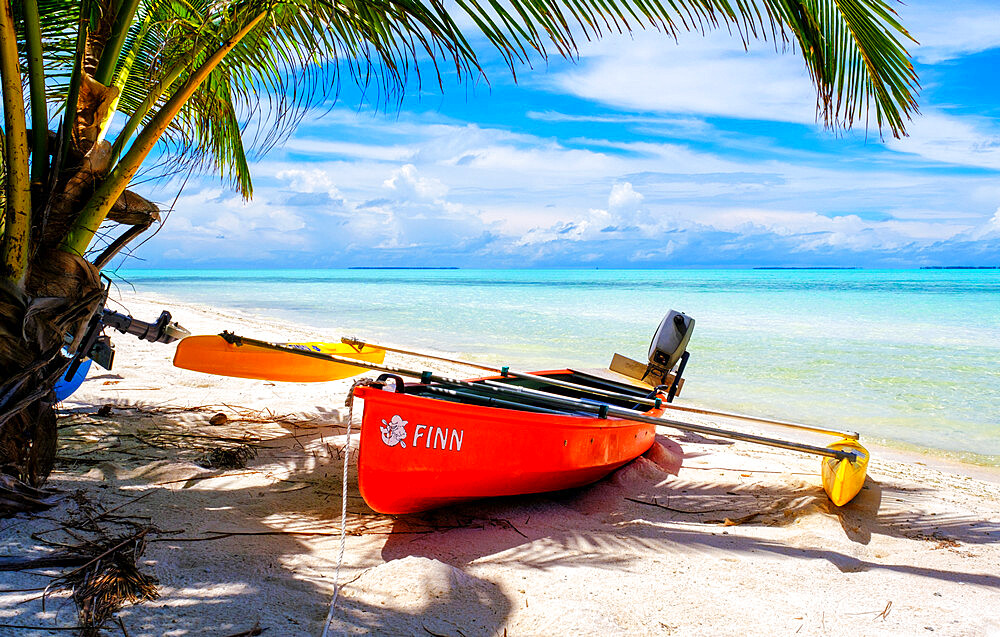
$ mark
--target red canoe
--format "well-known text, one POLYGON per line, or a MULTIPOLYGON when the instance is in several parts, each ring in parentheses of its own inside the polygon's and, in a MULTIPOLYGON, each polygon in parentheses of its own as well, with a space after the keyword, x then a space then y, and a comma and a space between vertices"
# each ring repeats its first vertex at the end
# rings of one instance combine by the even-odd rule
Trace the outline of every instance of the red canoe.
MULTIPOLYGON (((596 481, 647 451, 654 441, 654 425, 618 419, 560 413, 555 410, 468 391, 458 392, 434 385, 402 384, 398 393, 391 384, 385 389, 358 386, 354 395, 364 400, 359 460, 360 492, 371 509, 388 514, 414 513, 478 498, 545 492, 577 487, 596 481)), ((536 373, 580 384, 593 384, 638 396, 643 394, 639 389, 567 370, 536 373)), ((645 414, 658 417, 663 410, 650 410, 645 414)))

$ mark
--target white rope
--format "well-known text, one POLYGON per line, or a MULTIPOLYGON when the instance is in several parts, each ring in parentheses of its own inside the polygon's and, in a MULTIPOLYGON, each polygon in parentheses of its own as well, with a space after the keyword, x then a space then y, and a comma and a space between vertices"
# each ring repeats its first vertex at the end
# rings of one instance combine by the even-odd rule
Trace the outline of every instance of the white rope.
POLYGON ((347 433, 343 456, 342 497, 339 556, 335 571, 334 584, 334 592, 329 606, 329 610, 324 625, 322 637, 328 637, 331 623, 340 591, 339 576, 344 557, 346 545, 346 514, 347 502, 348 468, 350 451, 351 431, 353 419, 354 389, 358 383, 354 384, 349 392, 347 400, 349 411, 347 425, 347 433))

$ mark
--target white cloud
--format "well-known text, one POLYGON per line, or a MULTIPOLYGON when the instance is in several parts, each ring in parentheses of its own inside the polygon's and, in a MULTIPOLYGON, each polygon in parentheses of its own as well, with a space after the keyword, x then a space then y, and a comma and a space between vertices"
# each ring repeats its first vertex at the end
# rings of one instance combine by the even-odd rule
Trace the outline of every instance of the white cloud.
POLYGON ((307 193, 324 192, 339 192, 333 182, 333 181, 326 172, 318 169, 306 170, 291 169, 281 171, 276 174, 278 179, 287 180, 291 189, 297 192, 307 193))
POLYGON ((842 248, 854 251, 882 251, 915 244, 928 244, 960 238, 972 228, 968 223, 956 223, 949 220, 903 220, 892 218, 877 220, 866 220, 857 215, 828 215, 806 210, 787 210, 767 208, 726 208, 712 209, 701 207, 674 219, 675 226, 697 234, 709 231, 720 231, 744 238, 769 237, 771 242, 783 237, 791 241, 790 249, 799 252, 807 252, 826 247, 842 248))
POLYGON ((150 242, 154 248, 158 245, 172 261, 194 263, 223 259, 262 259, 272 253, 307 249, 311 247, 304 230, 312 221, 280 205, 275 205, 265 197, 246 203, 239 196, 217 188, 192 188, 180 196, 161 230, 150 242))
POLYGON ((384 161, 396 161, 405 160, 412 157, 415 151, 414 149, 403 145, 384 146, 338 141, 333 141, 304 138, 297 138, 289 141, 283 146, 284 150, 305 153, 320 157, 339 156, 355 159, 368 159, 384 161))
POLYGON ((917 117, 908 125, 909 137, 888 140, 887 144, 891 149, 906 153, 912 153, 928 159, 947 163, 996 169, 1000 169, 1000 132, 995 121, 971 116, 954 116, 938 111, 931 111, 917 117))
POLYGON ((663 129, 670 128, 674 133, 687 135, 707 132, 711 127, 703 119, 696 117, 669 117, 620 114, 610 115, 573 115, 556 111, 549 110, 540 112, 530 111, 525 114, 528 118, 542 121, 560 123, 589 123, 651 126, 663 129))
POLYGON ((448 189, 441 181, 433 178, 427 178, 419 176, 416 166, 412 164, 407 164, 392 172, 391 176, 382 183, 386 188, 395 192, 398 196, 406 198, 413 197, 424 199, 436 199, 444 196, 448 189))
POLYGON ((632 253, 629 257, 630 261, 639 263, 644 262, 661 262, 672 255, 681 247, 679 243, 669 239, 666 243, 655 248, 643 248, 632 253))
POLYGON ((744 234, 759 232, 768 232, 783 236, 821 232, 856 232, 868 225, 855 215, 848 215, 837 217, 830 217, 809 211, 761 209, 728 209, 711 212, 700 217, 699 222, 715 229, 744 234))
POLYGON ((1000 239, 1000 209, 999 207, 992 217, 981 226, 975 229, 971 233, 971 237, 975 240, 1000 239))
POLYGON ((530 230, 514 240, 516 246, 525 246, 556 241, 567 241, 574 242, 581 241, 591 235, 592 224, 586 220, 581 221, 562 223, 546 228, 535 228, 530 230))
POLYGON ((580 66, 557 75, 554 80, 557 90, 597 102, 633 110, 811 123, 816 122, 816 96, 803 62, 794 52, 777 53, 770 43, 754 43, 750 52, 745 51, 738 38, 723 31, 711 31, 705 37, 695 34, 683 34, 677 43, 656 33, 640 33, 623 45, 624 38, 611 38, 583 47, 580 66))
MULTIPOLYGON (((756 263, 771 249, 783 254, 841 251, 851 254, 877 253, 971 237, 995 238, 997 220, 989 221, 1000 197, 992 174, 928 171, 947 160, 993 166, 995 150, 988 145, 989 120, 962 120, 934 110, 908 145, 891 148, 927 160, 915 171, 913 157, 855 150, 832 161, 830 153, 784 147, 771 138, 739 136, 737 149, 723 146, 725 131, 714 124, 686 130, 692 141, 641 134, 601 134, 615 127, 570 128, 575 137, 556 137, 557 125, 536 136, 493 127, 443 121, 441 116, 405 115, 390 124, 364 116, 337 118, 335 129, 346 138, 375 140, 368 147, 355 143, 350 159, 339 153, 303 163, 296 148, 255 165, 255 200, 248 206, 215 188, 191 188, 157 241, 167 239, 189 259, 224 257, 272 259, 281 263, 360 264, 386 258, 409 264, 420 258, 438 264, 501 264, 513 265, 624 262, 654 265, 682 258, 695 263, 722 262, 728 255, 756 263), (713 146, 698 143, 711 135, 713 146)), ((671 118, 636 116, 659 124, 671 118)))
POLYGON ((641 194, 635 191, 632 184, 628 182, 614 184, 608 199, 608 205, 613 210, 628 209, 633 209, 642 203, 643 197, 641 194))
POLYGON ((992 0, 924 0, 919 2, 912 2, 899 7, 900 19, 919 44, 908 47, 917 59, 929 65, 990 49, 1000 47, 1000 7, 992 0))

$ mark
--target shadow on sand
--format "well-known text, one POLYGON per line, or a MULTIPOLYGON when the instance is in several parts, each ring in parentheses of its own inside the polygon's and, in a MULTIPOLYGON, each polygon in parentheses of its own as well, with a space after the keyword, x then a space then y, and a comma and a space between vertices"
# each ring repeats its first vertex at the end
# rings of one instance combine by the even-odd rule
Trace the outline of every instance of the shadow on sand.
MULTIPOLYGON (((348 585, 333 615, 340 634, 503 634, 514 600, 493 581, 469 573, 471 563, 489 556, 492 564, 517 564, 533 570, 582 565, 591 568, 626 568, 636 554, 692 552, 736 555, 759 552, 828 561, 842 572, 897 571, 929 578, 1000 588, 1000 576, 879 563, 819 546, 795 546, 759 537, 742 536, 737 543, 725 530, 732 526, 781 526, 806 517, 834 520, 853 542, 864 545, 878 535, 975 545, 1000 542, 1000 524, 965 515, 931 515, 930 489, 869 481, 859 497, 842 509, 830 505, 819 487, 778 477, 750 485, 717 477, 707 484, 669 474, 660 459, 641 458, 593 486, 565 492, 504 498, 461 505, 421 515, 393 517, 373 513, 358 495, 356 467, 350 469, 348 487, 348 549, 341 580, 385 588, 353 595, 348 585), (407 570, 393 570, 393 561, 409 558, 421 576, 407 581, 407 570)), ((62 421, 60 460, 49 484, 66 494, 81 493, 100 511, 113 510, 155 527, 144 559, 161 584, 161 600, 124 608, 119 614, 129 634, 232 635, 258 624, 274 635, 319 635, 328 609, 338 557, 344 411, 328 410, 285 416, 229 409, 229 422, 222 427, 207 424, 215 409, 172 410, 122 403, 106 418, 78 412, 62 421), (245 469, 219 470, 199 467, 210 447, 251 444, 259 454, 245 469)), ((55 627, 75 624, 75 610, 68 598, 51 598, 44 611, 36 593, 14 590, 45 587, 47 575, 23 571, 4 580, 0 595, 3 623, 55 627)), ((60 516, 73 515, 73 499, 68 497, 53 511, 0 521, 0 541, 8 553, 17 550, 29 557, 45 553, 31 535, 60 526, 60 516)), ((51 634, 47 628, 17 634, 51 634)), ((658 437, 668 450, 677 443, 658 437)))

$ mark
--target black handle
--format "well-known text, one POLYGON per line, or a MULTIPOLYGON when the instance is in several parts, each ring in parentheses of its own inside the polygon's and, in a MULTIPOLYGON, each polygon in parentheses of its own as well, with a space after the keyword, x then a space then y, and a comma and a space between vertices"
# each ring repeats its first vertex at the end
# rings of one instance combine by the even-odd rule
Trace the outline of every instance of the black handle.
POLYGON ((384 373, 377 377, 376 382, 383 383, 390 379, 394 381, 394 393, 404 393, 404 380, 399 376, 394 374, 384 373))

